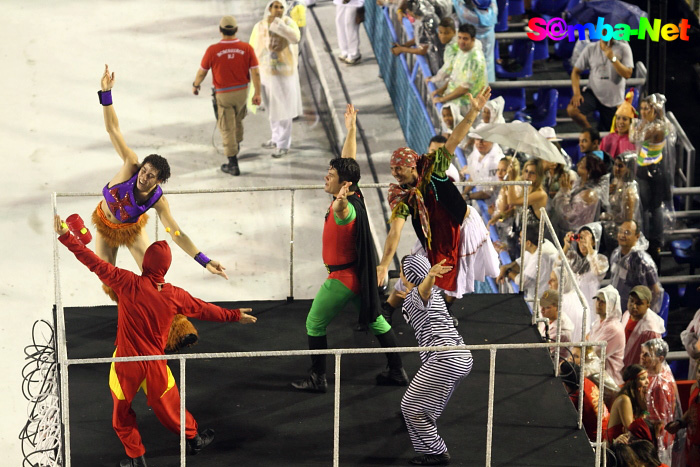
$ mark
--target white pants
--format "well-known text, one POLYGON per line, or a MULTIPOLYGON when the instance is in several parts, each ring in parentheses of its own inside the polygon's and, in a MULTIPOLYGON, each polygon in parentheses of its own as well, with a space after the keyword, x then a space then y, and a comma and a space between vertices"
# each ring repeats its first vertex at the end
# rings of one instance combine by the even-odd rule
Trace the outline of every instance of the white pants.
POLYGON ((338 44, 342 55, 350 59, 354 59, 360 56, 359 45, 359 24, 356 23, 356 16, 358 7, 346 5, 336 5, 336 25, 338 44))
POLYGON ((292 132, 292 119, 285 119, 287 120, 270 121, 271 135, 271 141, 275 143, 278 149, 287 149, 291 146, 292 132))

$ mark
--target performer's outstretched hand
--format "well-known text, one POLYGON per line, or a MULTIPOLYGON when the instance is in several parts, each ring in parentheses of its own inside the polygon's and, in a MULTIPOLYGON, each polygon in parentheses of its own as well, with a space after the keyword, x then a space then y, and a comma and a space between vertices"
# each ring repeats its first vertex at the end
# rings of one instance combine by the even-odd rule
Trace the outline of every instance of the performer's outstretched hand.
POLYGON ((345 119, 345 124, 347 131, 355 127, 356 123, 356 117, 358 110, 351 104, 347 104, 346 111, 344 115, 345 119))
POLYGON ((378 265, 376 269, 377 281, 377 283, 378 287, 382 287, 384 283, 388 272, 388 268, 381 265, 378 265))
POLYGON ((111 76, 110 74, 109 69, 107 64, 105 64, 105 70, 102 77, 101 82, 101 90, 106 91, 111 90, 115 82, 115 75, 112 71, 111 76))
POLYGON ((443 277, 443 274, 448 272, 452 270, 453 266, 444 266, 446 259, 444 259, 434 266, 433 265, 428 274, 430 276, 439 278, 443 277))
POLYGON ((346 200, 348 195, 349 189, 352 183, 348 181, 344 182, 336 196, 336 200, 344 201, 346 200))
POLYGON ((216 260, 212 260, 206 265, 206 269, 211 273, 214 274, 219 275, 228 280, 228 277, 225 271, 226 268, 217 261, 216 260))
POLYGON ((467 94, 471 105, 479 111, 481 111, 485 105, 490 99, 491 95, 491 89, 489 86, 485 86, 477 95, 478 96, 474 97, 469 93, 467 94))
POLYGON ((254 323, 257 321, 257 317, 254 316, 249 314, 252 310, 252 308, 241 308, 239 310, 241 314, 238 322, 242 324, 249 324, 254 323))
POLYGON ((56 233, 60 236, 64 234, 69 231, 67 224, 61 219, 59 215, 55 215, 54 222, 54 229, 56 233))

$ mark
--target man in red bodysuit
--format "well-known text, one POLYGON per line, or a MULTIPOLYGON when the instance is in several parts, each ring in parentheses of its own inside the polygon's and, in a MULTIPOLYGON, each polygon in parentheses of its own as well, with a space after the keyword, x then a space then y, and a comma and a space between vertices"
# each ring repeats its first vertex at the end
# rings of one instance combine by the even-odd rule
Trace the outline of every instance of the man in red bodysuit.
MULTIPOLYGON (((158 241, 149 246, 144 255, 142 272, 140 276, 129 271, 118 268, 100 258, 76 239, 69 231, 66 224, 56 215, 55 220, 55 230, 59 235, 59 240, 84 264, 118 295, 118 324, 115 357, 163 355, 171 323, 175 315, 179 314, 204 320, 221 322, 238 321, 244 324, 257 322, 257 318, 248 314, 252 309, 225 309, 193 297, 184 290, 165 282, 164 276, 171 265, 171 251, 166 241, 158 241)), ((120 463, 120 467, 146 467, 145 448, 141 440, 131 403, 138 390, 143 387, 150 407, 164 426, 175 433, 180 433, 180 399, 178 390, 171 372, 165 360, 153 361, 112 363, 109 380, 113 401, 113 426, 122 443, 129 458, 120 463)), ((209 429, 199 434, 196 421, 188 411, 186 417, 187 450, 189 454, 196 454, 213 441, 214 431, 209 429)))

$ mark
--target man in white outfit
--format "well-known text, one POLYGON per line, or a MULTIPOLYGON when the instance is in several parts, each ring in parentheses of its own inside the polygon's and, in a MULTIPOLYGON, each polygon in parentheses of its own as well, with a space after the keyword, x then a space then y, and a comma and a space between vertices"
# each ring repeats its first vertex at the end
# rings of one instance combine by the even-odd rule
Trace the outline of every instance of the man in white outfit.
POLYGON ((360 42, 359 35, 359 24, 357 21, 358 10, 364 6, 364 0, 332 0, 336 7, 336 26, 338 43, 341 53, 339 57, 340 60, 350 65, 354 65, 360 61, 361 57, 359 49, 360 42))
POLYGON ((298 45, 300 38, 300 31, 295 21, 286 15, 287 5, 285 0, 272 0, 266 5, 264 18, 254 26, 249 43, 253 47, 258 58, 261 79, 263 104, 269 113, 271 132, 271 139, 262 146, 267 149, 277 148, 271 157, 279 158, 288 153, 292 136, 292 120, 302 112, 301 94, 298 70, 298 45))

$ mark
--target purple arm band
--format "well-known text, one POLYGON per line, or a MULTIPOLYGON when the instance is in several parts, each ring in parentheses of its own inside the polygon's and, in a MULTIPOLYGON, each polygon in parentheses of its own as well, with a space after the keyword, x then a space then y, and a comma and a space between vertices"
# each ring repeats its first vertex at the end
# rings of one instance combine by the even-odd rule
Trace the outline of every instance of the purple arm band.
POLYGON ((206 255, 201 252, 198 252, 194 257, 195 261, 197 262, 204 267, 211 261, 206 255))
POLYGON ((109 91, 98 91, 99 102, 104 106, 108 106, 113 104, 111 92, 111 90, 107 90, 109 91))

